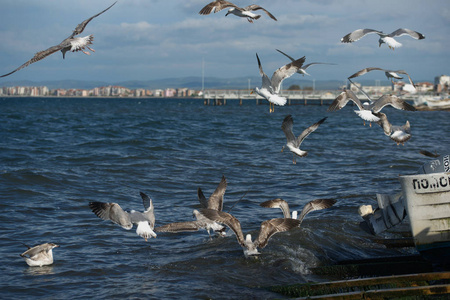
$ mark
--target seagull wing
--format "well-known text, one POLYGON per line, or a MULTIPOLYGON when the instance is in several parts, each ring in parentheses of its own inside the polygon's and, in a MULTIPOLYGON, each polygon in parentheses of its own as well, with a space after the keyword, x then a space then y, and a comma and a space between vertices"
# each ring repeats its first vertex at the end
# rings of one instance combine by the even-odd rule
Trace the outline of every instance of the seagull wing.
POLYGON ((268 11, 262 7, 258 5, 254 4, 253 4, 251 5, 250 5, 244 8, 244 10, 251 11, 262 10, 271 18, 276 21, 278 20, 268 11))
POLYGON ((271 81, 268 77, 264 72, 258 55, 256 52, 256 55, 258 63, 259 68, 259 72, 262 78, 262 88, 264 88, 272 92, 274 91, 273 87, 272 86, 271 81))
POLYGON ((210 197, 209 196, 207 208, 209 209, 213 209, 217 210, 222 211, 223 207, 223 199, 227 186, 227 182, 225 176, 222 176, 222 177, 221 181, 216 189, 210 197))
POLYGON ((327 110, 328 111, 336 111, 341 109, 347 104, 349 100, 353 101, 358 107, 360 110, 364 108, 362 104, 355 94, 350 90, 347 89, 341 93, 331 104, 327 110))
POLYGON ((303 141, 306 137, 317 129, 327 118, 328 117, 325 117, 320 120, 307 128, 297 137, 296 143, 299 147, 303 141))
POLYGON ((410 36, 415 39, 424 39, 425 37, 424 35, 420 33, 409 29, 404 28, 400 28, 396 30, 388 35, 389 37, 393 37, 405 35, 405 34, 410 36))
POLYGON ((384 69, 375 67, 368 67, 370 68, 365 68, 361 70, 360 70, 349 77, 347 78, 349 79, 358 77, 363 75, 369 72, 374 70, 378 70, 385 71, 384 69))
POLYGON ((204 15, 209 15, 213 10, 215 14, 216 13, 224 9, 224 8, 231 7, 239 8, 234 4, 230 2, 221 0, 216 0, 218 1, 214 1, 208 4, 200 10, 199 14, 204 15))
POLYGON ((312 65, 318 64, 333 65, 337 65, 333 63, 314 62, 307 64, 302 67, 304 70, 305 70, 312 65))
POLYGON ((403 74, 407 76, 411 85, 413 85, 415 88, 415 85, 410 76, 406 71, 402 70, 395 70, 397 71, 392 71, 397 73, 399 74, 403 74))
POLYGON ((302 222, 306 215, 311 212, 313 211, 320 210, 328 208, 332 206, 336 203, 336 199, 317 199, 307 203, 302 210, 298 218, 299 221, 302 222))
POLYGON ((273 74, 271 80, 271 84, 275 91, 275 93, 278 93, 281 85, 281 82, 285 79, 291 76, 297 72, 302 66, 305 61, 305 56, 285 65, 276 70, 273 74))
POLYGON ((288 55, 280 50, 276 49, 277 51, 289 58, 292 62, 296 60, 292 57, 288 55))
POLYGON ((369 29, 358 29, 344 36, 341 40, 342 43, 349 43, 354 42, 360 39, 366 35, 369 34, 373 33, 382 34, 382 32, 377 30, 369 29))
POLYGON ((208 198, 207 200, 203 193, 201 189, 202 188, 198 188, 197 192, 198 196, 198 199, 202 208, 208 208, 208 198))
POLYGON ((201 222, 197 221, 189 221, 187 222, 176 222, 160 226, 155 228, 154 231, 157 232, 191 232, 198 231, 201 227, 202 229, 201 222))
POLYGON ((260 204, 261 207, 270 208, 279 208, 282 210, 284 217, 285 218, 289 218, 291 217, 288 203, 284 200, 280 198, 276 198, 278 199, 269 200, 261 203, 260 204))
POLYGON ((245 245, 245 241, 239 220, 230 214, 222 211, 220 211, 209 209, 203 209, 199 212, 207 218, 214 221, 225 225, 231 229, 234 232, 239 243, 243 246, 245 245))
POLYGON ((93 202, 89 202, 89 206, 96 215, 100 218, 104 220, 110 220, 114 223, 119 225, 125 229, 130 230, 133 225, 131 221, 130 215, 121 208, 119 204, 115 203, 93 202))
POLYGON ((0 77, 5 77, 10 75, 17 71, 26 67, 30 65, 31 64, 43 59, 52 54, 64 48, 64 46, 62 42, 60 45, 54 46, 42 51, 37 52, 34 56, 34 57, 16 69, 11 72, 1 76, 0 77))
POLYGON ((286 135, 287 143, 294 143, 296 139, 294 134, 293 133, 293 119, 291 115, 287 115, 284 119, 281 127, 285 135, 286 135))
POLYGON ((381 111, 381 109, 387 105, 390 105, 397 109, 409 111, 416 111, 416 108, 405 101, 401 99, 394 95, 383 95, 371 105, 371 107, 372 111, 377 113, 377 112, 381 111))
POLYGON ((39 245, 29 248, 28 250, 21 254, 19 255, 23 257, 28 255, 30 257, 34 256, 44 251, 48 251, 53 248, 51 247, 53 246, 48 243, 44 243, 44 244, 39 245))
POLYGON ((152 199, 144 193, 142 192, 140 192, 141 197, 143 201, 143 203, 145 210, 143 214, 147 218, 151 228, 153 228, 155 224, 154 205, 153 207, 152 199))
POLYGON ((379 119, 380 120, 376 122, 383 130, 385 135, 390 136, 392 131, 392 125, 388 120, 386 114, 385 114, 381 112, 377 112, 379 113, 374 113, 379 119))
POLYGON ((256 247, 264 248, 267 244, 270 237, 279 232, 284 232, 299 226, 301 222, 298 220, 290 218, 277 218, 275 219, 267 220, 261 223, 260 231, 258 237, 254 243, 256 247))
POLYGON ((107 8, 99 13, 85 20, 81 23, 77 25, 73 32, 71 36, 73 39, 73 37, 82 33, 89 22, 93 19, 97 17, 102 14, 108 10, 117 3, 117 1, 115 2, 107 8))

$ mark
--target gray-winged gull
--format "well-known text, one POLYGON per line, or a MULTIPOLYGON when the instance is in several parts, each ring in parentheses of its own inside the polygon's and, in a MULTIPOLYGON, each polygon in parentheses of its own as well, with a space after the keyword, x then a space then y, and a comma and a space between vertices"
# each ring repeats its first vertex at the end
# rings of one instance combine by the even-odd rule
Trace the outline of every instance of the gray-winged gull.
POLYGON ((363 75, 367 73, 375 70, 379 70, 385 72, 385 76, 393 83, 393 79, 402 79, 404 78, 397 74, 402 74, 407 76, 411 85, 414 87, 415 85, 412 80, 410 76, 406 71, 402 70, 389 70, 376 67, 369 67, 361 70, 348 77, 349 80, 363 75))
POLYGON ((259 19, 261 16, 254 13, 251 11, 262 10, 271 18, 276 21, 278 20, 268 11, 259 5, 253 4, 243 8, 239 7, 232 3, 227 1, 220 0, 216 0, 208 4, 200 10, 199 14, 203 15, 207 15, 214 11, 214 13, 221 11, 222 9, 230 7, 228 11, 225 16, 229 14, 233 14, 237 16, 246 18, 251 24, 255 20, 259 19))
MULTIPOLYGON (((296 72, 304 76, 305 75, 311 76, 306 71, 307 68, 313 65, 317 64, 334 65, 336 64, 331 63, 315 62, 311 62, 313 63, 309 63, 301 67, 301 68, 296 72)), ((279 52, 289 58, 292 62, 296 60, 292 57, 288 55, 280 50, 276 49, 279 52)))
POLYGON ((133 227, 133 223, 137 225, 136 233, 147 241, 149 238, 157 236, 153 230, 155 223, 154 207, 151 199, 144 193, 140 192, 145 210, 143 212, 139 212, 132 210, 129 212, 124 211, 119 204, 115 203, 94 202, 90 202, 89 206, 98 217, 104 220, 109 220, 127 230, 129 230, 133 227))
POLYGON ((29 266, 38 266, 40 267, 53 264, 53 258, 52 249, 60 246, 53 243, 45 243, 32 247, 26 246, 30 249, 19 255, 24 258, 26 262, 29 266))
POLYGON ((208 209, 202 209, 201 212, 204 216, 217 222, 225 224, 227 226, 235 233, 237 240, 242 247, 246 257, 260 254, 257 248, 264 248, 267 244, 271 236, 279 232, 284 232, 292 229, 298 227, 301 222, 299 220, 287 218, 279 218, 267 220, 262 222, 260 228, 258 236, 256 240, 252 241, 251 234, 247 234, 244 238, 239 220, 230 214, 229 213, 208 209))
POLYGON ((287 115, 284 119, 281 127, 286 137, 287 141, 286 145, 283 146, 281 151, 283 152, 285 146, 287 146, 289 150, 293 153, 293 164, 296 164, 296 155, 300 157, 307 156, 308 152, 300 149, 301 144, 306 137, 317 129, 327 118, 327 117, 324 118, 305 129, 297 138, 293 132, 293 119, 291 115, 287 115))
POLYGON ((284 106, 287 102, 286 98, 279 95, 281 84, 283 80, 291 76, 297 72, 302 66, 305 60, 305 56, 299 59, 285 65, 276 70, 272 75, 271 79, 264 73, 258 54, 256 54, 260 74, 262 78, 262 88, 255 87, 254 91, 261 96, 268 100, 270 105, 269 111, 270 113, 274 111, 274 104, 284 106))
POLYGON ((404 35, 408 35, 415 39, 424 39, 425 37, 424 35, 418 32, 408 29, 400 28, 389 34, 384 33, 381 31, 370 29, 358 29, 344 36, 341 40, 342 43, 351 43, 357 41, 363 37, 368 34, 375 33, 379 35, 379 48, 385 42, 392 50, 403 45, 397 41, 393 38, 404 35))
POLYGON ((400 126, 392 125, 388 120, 386 114, 380 112, 376 114, 380 119, 377 123, 378 124, 383 128, 384 133, 388 136, 399 145, 400 144, 404 145, 404 143, 408 141, 411 137, 411 129, 409 121, 406 121, 405 125, 400 126))
POLYGON ((91 35, 83 37, 75 37, 82 33, 89 22, 94 18, 100 15, 110 9, 117 1, 110 6, 101 12, 85 20, 81 23, 77 25, 70 36, 65 39, 59 44, 51 47, 45 50, 37 52, 31 59, 16 69, 11 72, 1 76, 0 77, 4 77, 10 75, 19 70, 26 67, 31 64, 38 61, 43 59, 52 54, 58 51, 62 51, 63 58, 65 58, 65 53, 68 51, 74 52, 81 51, 89 56, 91 54, 84 49, 86 48, 94 52, 96 51, 89 47, 92 43, 95 36, 91 35))

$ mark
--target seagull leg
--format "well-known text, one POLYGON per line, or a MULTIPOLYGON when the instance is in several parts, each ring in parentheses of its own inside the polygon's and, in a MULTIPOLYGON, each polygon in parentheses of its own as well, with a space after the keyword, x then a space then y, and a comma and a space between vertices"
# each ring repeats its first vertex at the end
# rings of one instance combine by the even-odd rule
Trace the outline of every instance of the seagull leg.
POLYGON ((95 50, 87 46, 86 46, 90 51, 95 52, 95 50))
POLYGON ((296 163, 295 153, 293 156, 293 164, 297 164, 296 163))
POLYGON ((90 55, 90 53, 84 50, 81 50, 84 54, 89 55, 90 55))

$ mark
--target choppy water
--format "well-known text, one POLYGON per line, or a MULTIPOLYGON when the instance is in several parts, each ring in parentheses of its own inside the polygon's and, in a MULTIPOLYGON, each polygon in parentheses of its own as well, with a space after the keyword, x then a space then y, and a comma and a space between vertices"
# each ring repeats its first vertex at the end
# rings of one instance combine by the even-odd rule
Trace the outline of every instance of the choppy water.
POLYGON ((450 120, 448 112, 408 112, 386 109, 391 122, 399 125, 410 119, 413 137, 405 146, 398 146, 384 135, 379 126, 365 127, 349 106, 336 113, 326 113, 326 106, 299 106, 277 107, 272 115, 267 105, 256 106, 252 101, 241 106, 230 100, 226 106, 204 106, 200 100, 166 99, 153 100, 133 99, 88 99, 0 98, 0 283, 1 297, 12 299, 38 296, 51 299, 72 298, 197 298, 271 298, 280 296, 267 291, 265 287, 276 284, 322 280, 311 273, 311 268, 345 259, 377 257, 415 251, 411 249, 388 249, 372 242, 371 237, 359 229, 358 205, 375 203, 375 193, 394 193, 400 191, 398 174, 413 174, 426 159, 418 150, 445 152, 450 148, 450 120), (300 209, 306 202, 320 197, 335 198, 339 201, 333 208, 309 214, 300 229, 274 236, 258 260, 246 259, 233 234, 225 238, 209 239, 207 233, 161 234, 147 243, 132 230, 128 231, 95 216, 88 207, 88 201, 118 202, 124 209, 143 210, 139 190, 153 198, 157 225, 192 219, 192 210, 198 207, 196 188, 201 187, 208 198, 224 174, 229 182, 223 207, 226 212, 247 190, 247 195, 231 211, 241 222, 244 231, 256 234, 262 220, 281 216, 281 211, 261 208, 258 203, 278 197, 286 199, 294 209, 300 209), (286 141, 280 126, 286 114, 293 114, 295 134, 327 115, 327 121, 305 140, 302 148, 310 151, 308 157, 297 159, 297 165, 293 165, 291 153, 279 152, 286 141), (26 248, 21 243, 33 245, 52 241, 62 246, 54 250, 55 264, 45 267, 28 267, 20 255, 26 248))

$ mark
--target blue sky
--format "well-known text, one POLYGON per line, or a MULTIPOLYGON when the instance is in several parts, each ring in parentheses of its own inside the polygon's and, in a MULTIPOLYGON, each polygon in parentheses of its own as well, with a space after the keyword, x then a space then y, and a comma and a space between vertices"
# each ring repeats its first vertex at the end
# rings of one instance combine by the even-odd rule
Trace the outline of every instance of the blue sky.
MULTIPOLYGON (((201 76, 203 59, 205 63, 205 76, 228 78, 259 75, 255 53, 260 56, 265 71, 270 77, 275 69, 289 61, 274 49, 279 49, 297 58, 306 55, 306 62, 328 62, 338 64, 334 66, 323 65, 313 66, 308 70, 314 80, 343 80, 361 68, 372 67, 407 70, 415 81, 427 80, 432 81, 435 76, 443 74, 450 75, 450 0, 421 1, 417 0, 380 1, 286 0, 233 1, 236 5, 245 6, 254 3, 261 5, 277 17, 278 21, 273 21, 261 11, 262 17, 252 24, 233 15, 225 16, 226 10, 205 16, 197 14, 209 1, 201 0, 120 0, 110 10, 90 22, 81 36, 94 34, 95 39, 92 47, 97 51, 89 56, 80 53, 68 53, 63 61, 60 51, 5 78, 0 78, 0 83, 15 80, 30 80, 34 81, 68 79, 114 82, 192 76, 201 76), (385 45, 378 48, 378 35, 369 35, 352 44, 341 44, 340 38, 357 28, 371 28, 389 33, 399 28, 408 28, 423 33, 427 37, 420 41, 404 36, 397 38, 404 46, 393 51, 385 45)), ((69 35, 78 23, 104 9, 115 1, 109 0, 1 0, 0 16, 0 74, 8 73, 28 60, 37 52, 58 44, 69 35)), ((384 74, 373 72, 366 75, 367 79, 385 79, 384 74)))

